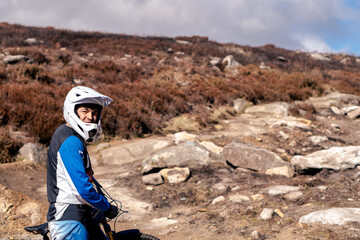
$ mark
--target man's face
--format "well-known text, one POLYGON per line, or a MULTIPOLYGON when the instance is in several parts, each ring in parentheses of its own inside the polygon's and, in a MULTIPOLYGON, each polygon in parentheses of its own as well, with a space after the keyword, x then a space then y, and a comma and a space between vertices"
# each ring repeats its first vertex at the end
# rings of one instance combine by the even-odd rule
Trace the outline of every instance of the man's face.
POLYGON ((85 122, 86 123, 97 123, 99 111, 99 109, 95 107, 80 106, 77 110, 77 113, 81 121, 85 122))

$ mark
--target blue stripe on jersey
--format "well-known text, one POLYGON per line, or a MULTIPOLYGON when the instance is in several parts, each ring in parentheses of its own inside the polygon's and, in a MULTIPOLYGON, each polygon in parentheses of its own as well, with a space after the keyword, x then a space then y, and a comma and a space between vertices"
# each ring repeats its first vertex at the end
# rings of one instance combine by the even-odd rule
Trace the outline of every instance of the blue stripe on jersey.
POLYGON ((92 185, 89 181, 89 177, 86 172, 83 160, 83 156, 84 148, 81 141, 75 136, 70 136, 64 141, 59 150, 60 155, 64 165, 75 187, 79 194, 83 199, 94 207, 102 211, 106 211, 109 207, 109 203, 103 196, 96 192, 92 185))

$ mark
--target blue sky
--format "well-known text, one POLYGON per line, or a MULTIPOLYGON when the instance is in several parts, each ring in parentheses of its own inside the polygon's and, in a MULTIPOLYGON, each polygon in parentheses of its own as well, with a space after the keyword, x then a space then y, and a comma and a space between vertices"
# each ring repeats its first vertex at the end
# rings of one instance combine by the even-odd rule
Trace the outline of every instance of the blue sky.
POLYGON ((51 26, 64 29, 97 31, 145 36, 166 36, 170 37, 198 35, 207 36, 212 40, 224 43, 236 43, 241 45, 258 46, 269 44, 292 50, 313 51, 332 53, 345 53, 360 56, 360 0, 101 0, 64 0, 60 1, 48 0, 0 0, 0 21, 20 24, 28 26, 51 26))

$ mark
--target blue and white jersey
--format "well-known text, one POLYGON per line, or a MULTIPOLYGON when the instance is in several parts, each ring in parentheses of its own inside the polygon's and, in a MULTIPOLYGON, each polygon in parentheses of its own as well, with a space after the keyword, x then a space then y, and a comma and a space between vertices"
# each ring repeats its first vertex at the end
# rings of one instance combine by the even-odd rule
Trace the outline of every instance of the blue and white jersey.
POLYGON ((110 205, 106 198, 101 195, 93 188, 92 181, 92 169, 85 142, 72 128, 64 124, 58 127, 52 138, 48 152, 47 167, 47 190, 48 200, 50 204, 47 216, 47 221, 60 220, 74 220, 81 221, 84 217, 84 211, 77 206, 82 205, 88 205, 93 207, 102 211, 107 211, 110 205))

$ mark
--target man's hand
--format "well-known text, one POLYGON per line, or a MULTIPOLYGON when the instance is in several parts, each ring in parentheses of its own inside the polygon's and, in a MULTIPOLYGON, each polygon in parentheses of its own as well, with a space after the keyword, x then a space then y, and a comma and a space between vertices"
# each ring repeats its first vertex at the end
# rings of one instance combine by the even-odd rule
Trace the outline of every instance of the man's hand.
POLYGON ((118 210, 117 206, 110 204, 110 205, 109 209, 104 212, 105 217, 106 217, 110 219, 111 219, 115 218, 118 214, 119 211, 118 210))

